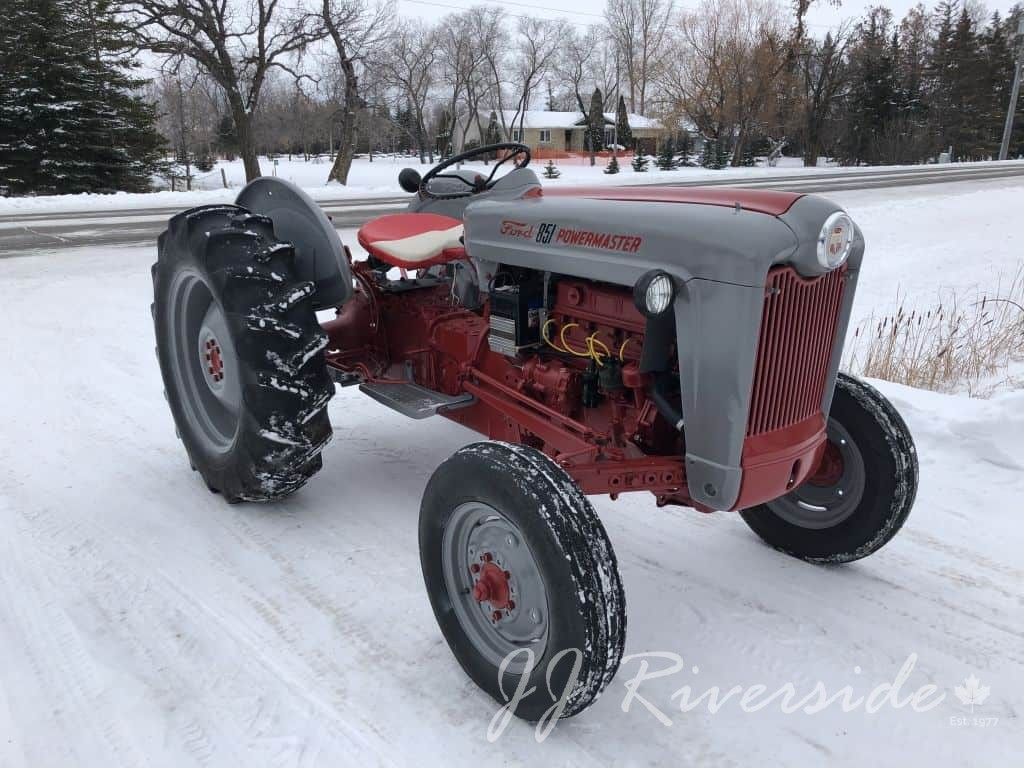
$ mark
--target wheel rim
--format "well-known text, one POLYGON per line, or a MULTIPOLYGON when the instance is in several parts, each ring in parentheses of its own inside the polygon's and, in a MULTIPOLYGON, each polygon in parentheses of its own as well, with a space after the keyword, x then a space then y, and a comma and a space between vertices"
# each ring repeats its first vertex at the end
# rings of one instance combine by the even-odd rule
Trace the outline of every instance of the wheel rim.
POLYGON ((856 510, 863 496, 866 473, 862 456, 859 449, 846 429, 836 421, 830 420, 827 431, 828 443, 821 463, 814 474, 798 488, 785 496, 768 503, 768 508, 785 521, 802 528, 813 529, 823 529, 835 526, 846 520, 856 510))
POLYGON ((184 270, 175 277, 170 289, 170 344, 176 382, 182 408, 194 435, 207 454, 216 455, 228 452, 238 431, 238 416, 242 399, 238 360, 223 311, 201 276, 194 271, 184 270))
MULTIPOLYGON (((539 568, 518 527, 494 508, 482 502, 469 502, 456 507, 444 532, 442 551, 442 566, 446 587, 459 623, 473 647, 494 666, 499 666, 510 653, 523 648, 532 648, 536 660, 543 655, 547 643, 549 619, 547 594, 539 568)), ((519 654, 507 667, 508 673, 521 674, 526 666, 525 654, 519 654)))

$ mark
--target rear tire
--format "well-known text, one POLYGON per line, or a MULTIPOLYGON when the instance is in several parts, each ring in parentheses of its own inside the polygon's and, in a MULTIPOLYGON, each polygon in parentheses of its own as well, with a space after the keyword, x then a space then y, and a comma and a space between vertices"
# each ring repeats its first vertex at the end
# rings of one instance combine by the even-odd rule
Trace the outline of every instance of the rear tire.
POLYGON ((206 206, 174 216, 159 241, 157 262, 153 265, 154 302, 152 308, 159 360, 167 398, 179 434, 191 462, 211 491, 221 493, 229 502, 277 500, 299 489, 322 465, 320 454, 332 435, 326 407, 334 392, 322 351, 328 342, 311 305, 315 284, 296 280, 293 247, 276 239, 271 220, 235 206, 206 206))
POLYGON ((918 461, 912 436, 900 415, 888 400, 873 387, 848 375, 839 373, 828 426, 830 445, 817 474, 798 488, 780 499, 739 512, 748 526, 772 547, 798 558, 814 563, 845 563, 865 557, 877 551, 895 536, 909 515, 915 499, 918 482, 918 461))
POLYGON ((530 448, 498 442, 472 444, 458 451, 435 471, 425 490, 420 515, 420 556, 427 592, 443 634, 460 665, 476 684, 502 705, 509 701, 525 674, 529 676, 525 690, 535 690, 520 701, 513 714, 529 721, 539 720, 571 684, 562 718, 581 713, 598 697, 617 671, 624 647, 626 617, 624 595, 611 543, 594 510, 573 480, 547 456, 530 448), (559 652, 578 648, 581 665, 574 685, 570 675, 578 655, 570 652, 549 667, 559 652), (522 647, 534 652, 534 665, 528 671, 522 647), (478 591, 489 571, 494 580, 484 594, 478 591), (500 674, 502 659, 516 653, 513 662, 500 674))

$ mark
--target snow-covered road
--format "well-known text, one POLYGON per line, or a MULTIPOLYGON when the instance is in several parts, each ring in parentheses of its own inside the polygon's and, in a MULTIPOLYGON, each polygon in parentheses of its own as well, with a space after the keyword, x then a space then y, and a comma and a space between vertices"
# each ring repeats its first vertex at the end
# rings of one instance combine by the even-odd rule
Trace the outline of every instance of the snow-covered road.
MULTIPOLYGON (((1019 759, 1024 736, 1024 390, 981 401, 880 385, 902 410, 917 440, 922 474, 917 505, 901 535, 873 558, 842 568, 818 568, 781 556, 762 545, 737 516, 657 508, 645 494, 595 502, 618 553, 630 610, 627 653, 672 652, 685 658, 685 671, 643 684, 643 696, 672 721, 667 727, 637 701, 623 713, 624 684, 640 671, 639 660, 627 661, 605 696, 583 716, 560 723, 542 744, 527 725, 515 721, 493 745, 486 734, 496 706, 463 675, 440 636, 424 593, 415 542, 420 493, 436 464, 476 436, 443 419, 410 422, 350 390, 340 390, 330 409, 336 437, 325 453, 325 470, 295 497, 275 506, 227 506, 190 471, 162 397, 149 313, 151 247, 97 250, 68 249, 0 261, 0 733, 0 767, 114 766, 570 765, 1008 765, 1019 759), (927 713, 908 708, 783 714, 777 704, 746 714, 734 700, 712 715, 704 705, 684 715, 672 693, 689 684, 692 698, 712 687, 793 685, 802 696, 820 680, 831 694, 849 685, 857 697, 893 680, 912 653, 916 660, 899 698, 933 683, 946 698, 927 713), (953 690, 973 674, 978 678, 973 715, 953 690)), ((842 198, 865 227, 871 244, 858 312, 892 298, 899 283, 921 298, 982 269, 982 281, 1016 266, 1004 216, 1024 195, 1020 185, 981 198, 968 191, 842 198)))

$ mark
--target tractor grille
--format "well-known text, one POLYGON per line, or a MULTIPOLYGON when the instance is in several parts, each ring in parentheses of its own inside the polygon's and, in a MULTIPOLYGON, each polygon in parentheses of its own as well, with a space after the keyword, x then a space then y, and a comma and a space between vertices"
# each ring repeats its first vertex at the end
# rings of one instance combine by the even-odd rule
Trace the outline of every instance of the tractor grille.
POLYGON ((792 267, 780 266, 772 269, 768 276, 747 431, 748 436, 774 431, 797 423, 820 411, 842 299, 845 267, 814 279, 801 278, 792 267))

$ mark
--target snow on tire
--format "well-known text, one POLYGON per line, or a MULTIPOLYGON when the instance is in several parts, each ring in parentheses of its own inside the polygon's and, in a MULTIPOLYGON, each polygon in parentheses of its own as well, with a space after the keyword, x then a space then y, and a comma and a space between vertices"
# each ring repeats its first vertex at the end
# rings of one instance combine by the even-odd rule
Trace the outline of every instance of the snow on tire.
POLYGON ((487 441, 464 447, 442 464, 431 477, 423 497, 419 526, 420 556, 427 591, 441 629, 458 662, 475 683, 501 704, 508 702, 525 676, 528 694, 518 702, 513 714, 529 721, 538 721, 567 690, 562 717, 577 715, 593 703, 615 675, 623 653, 626 621, 624 594, 612 545, 591 504, 566 472, 545 455, 528 447, 487 441), (525 649, 532 651, 533 663, 528 665, 525 649), (580 665, 574 680, 572 672, 577 660, 580 665))
POLYGON ((332 435, 326 407, 334 392, 322 351, 328 342, 309 301, 316 287, 295 277, 293 247, 276 239, 271 220, 236 206, 219 205, 196 208, 173 217, 159 241, 157 262, 153 266, 154 302, 152 308, 160 366, 170 409, 193 468, 200 472, 209 488, 224 495, 228 501, 270 501, 297 491, 322 465, 320 453, 332 435))
POLYGON ((740 513, 747 525, 767 543, 783 552, 807 561, 821 563, 844 563, 863 558, 877 551, 895 536, 906 520, 913 506, 918 486, 918 461, 913 439, 904 421, 892 404, 875 388, 842 372, 838 377, 828 425, 829 442, 821 466, 809 480, 786 496, 740 513))

